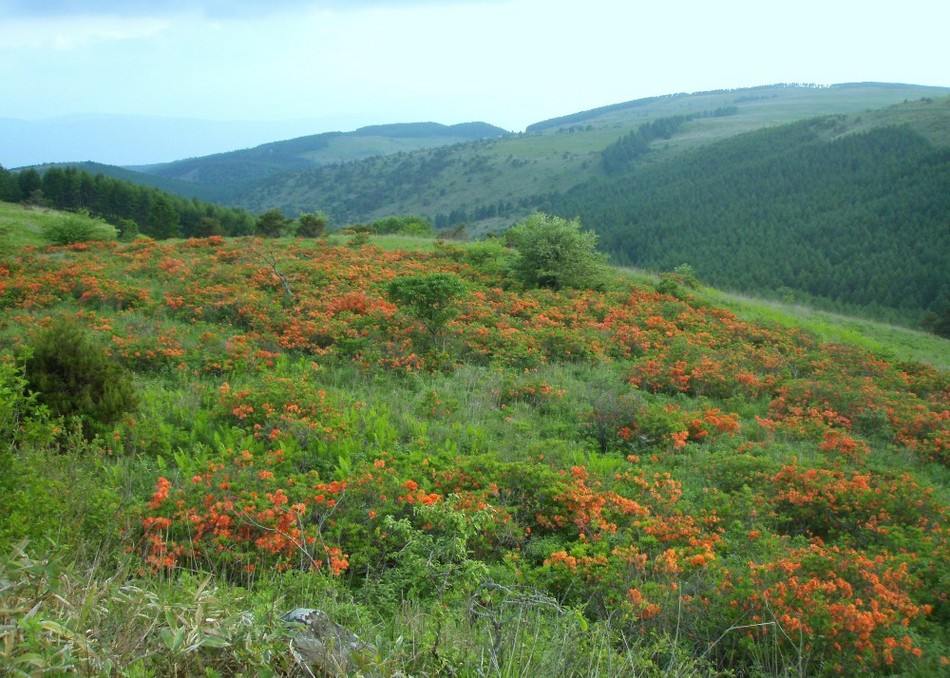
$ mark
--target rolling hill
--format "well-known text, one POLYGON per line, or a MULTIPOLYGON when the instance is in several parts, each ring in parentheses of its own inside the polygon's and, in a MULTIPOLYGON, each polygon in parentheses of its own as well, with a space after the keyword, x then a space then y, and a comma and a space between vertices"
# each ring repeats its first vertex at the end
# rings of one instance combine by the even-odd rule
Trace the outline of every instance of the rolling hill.
POLYGON ((440 229, 464 224, 469 237, 500 230, 538 209, 580 220, 601 235, 602 245, 617 262, 659 271, 689 262, 704 280, 731 289, 823 304, 837 310, 864 312, 906 324, 916 324, 925 312, 942 312, 948 300, 947 150, 950 145, 950 89, 881 83, 853 83, 825 87, 784 85, 662 96, 622 103, 540 122, 515 135, 482 123, 448 127, 431 123, 370 127, 347 134, 331 133, 272 143, 246 150, 136 169, 101 170, 179 193, 242 207, 257 214, 276 207, 289 215, 322 210, 334 227, 373 221, 394 213, 428 216, 440 229))
POLYGON ((602 246, 617 261, 654 270, 667 270, 688 262, 702 278, 718 286, 803 299, 805 294, 840 309, 898 309, 918 317, 921 309, 939 312, 950 297, 950 97, 905 103, 868 114, 828 116, 745 134, 655 162, 652 150, 626 163, 615 159, 612 172, 550 198, 540 206, 550 212, 579 217, 600 232, 602 246))
POLYGON ((911 100, 950 95, 950 89, 869 83, 822 87, 778 85, 748 89, 673 95, 633 101, 537 123, 521 134, 413 152, 380 155, 358 162, 350 162, 273 175, 233 196, 240 206, 257 212, 277 207, 291 214, 317 208, 327 213, 334 224, 369 221, 391 214, 424 214, 444 227, 464 222, 477 232, 507 226, 541 205, 541 196, 563 192, 601 176, 600 153, 618 139, 645 124, 674 116, 696 116, 677 136, 655 144, 645 162, 657 163, 688 151, 752 131, 823 115, 863 113, 911 100), (713 115, 717 111, 727 111, 729 115, 713 115))
POLYGON ((265 144, 252 148, 151 166, 132 168, 148 175, 184 182, 197 196, 226 202, 236 202, 244 191, 276 175, 294 174, 314 167, 362 160, 366 158, 504 136, 509 133, 500 128, 477 122, 448 126, 430 122, 368 126, 349 133, 333 132, 308 136, 265 144))
POLYGON ((950 97, 919 97, 874 109, 867 105, 911 93, 897 86, 854 85, 831 88, 772 87, 738 92, 670 96, 587 112, 534 125, 524 135, 362 161, 273 177, 245 193, 240 202, 252 211, 279 205, 294 211, 321 208, 340 224, 376 219, 390 213, 421 213, 443 228, 466 223, 470 234, 502 228, 538 209, 580 220, 601 235, 603 248, 618 262, 656 271, 689 262, 704 280, 730 289, 816 303, 831 309, 872 314, 898 323, 917 324, 925 312, 942 313, 950 298, 950 231, 947 227, 950 190, 950 97), (621 139, 640 139, 629 159, 616 160, 621 139))
POLYGON ((72 218, 9 205, 0 211, 0 225, 14 245, 0 252, 0 675, 342 675, 304 649, 315 646, 285 614, 297 608, 318 610, 324 647, 355 637, 345 658, 350 674, 492 676, 836 675, 935 676, 946 673, 950 617, 946 564, 950 555, 950 374, 839 340, 827 344, 798 324, 755 321, 715 304, 707 290, 603 270, 602 290, 534 288, 499 243, 437 243, 409 250, 386 237, 133 239, 30 246, 41 218, 72 218), (444 302, 436 325, 423 301, 432 293, 444 302))

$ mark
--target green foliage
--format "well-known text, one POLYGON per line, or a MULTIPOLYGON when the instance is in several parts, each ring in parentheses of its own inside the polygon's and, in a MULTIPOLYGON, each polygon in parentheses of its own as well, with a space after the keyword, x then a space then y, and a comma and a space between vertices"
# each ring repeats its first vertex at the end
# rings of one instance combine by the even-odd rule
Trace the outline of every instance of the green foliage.
POLYGON ((46 407, 40 404, 38 394, 32 393, 22 366, 3 359, 0 363, 0 513, 4 518, 0 523, 0 554, 6 553, 9 548, 24 539, 39 543, 48 538, 61 539, 64 528, 70 530, 72 547, 90 540, 102 549, 114 535, 115 489, 103 481, 104 475, 95 456, 89 464, 81 459, 87 447, 80 428, 63 427, 50 420, 46 407))
POLYGON ((448 594, 455 596, 470 594, 489 574, 485 563, 472 557, 471 544, 490 517, 487 511, 473 513, 457 509, 458 497, 430 505, 418 504, 414 510, 412 519, 386 516, 383 521, 384 534, 391 545, 387 550, 394 553, 394 566, 385 570, 379 579, 370 584, 372 593, 385 606, 394 608, 405 598, 424 599, 434 596, 441 599, 448 594))
POLYGON ((19 186, 15 175, 0 165, 0 201, 13 202, 18 202, 20 198, 19 186))
POLYGON ((275 208, 267 211, 259 216, 255 225, 256 234, 264 237, 277 238, 281 237, 284 230, 288 225, 289 221, 280 210, 275 208))
POLYGON ((692 267, 688 264, 681 264, 671 272, 662 273, 656 285, 656 290, 661 293, 666 294, 684 300, 688 290, 696 290, 699 286, 699 281, 692 267))
POLYGON ((495 277, 503 276, 511 267, 512 252, 505 245, 503 240, 499 238, 491 238, 471 243, 464 249, 464 260, 484 274, 495 277))
POLYGON ((559 217, 538 213, 517 224, 506 235, 507 240, 519 254, 513 266, 514 273, 526 286, 549 288, 556 291, 564 288, 599 289, 605 284, 605 258, 596 251, 597 237, 592 231, 582 231, 579 219, 569 221, 559 217))
POLYGON ((222 588, 208 576, 182 576, 173 581, 145 585, 133 579, 134 571, 126 559, 93 564, 87 572, 63 560, 61 552, 53 556, 31 554, 23 545, 9 555, 0 553, 0 666, 2 675, 70 674, 147 676, 164 675, 246 675, 269 676, 291 674, 294 663, 288 647, 290 633, 268 591, 249 600, 233 590, 222 588))
POLYGON ((435 231, 432 222, 424 216, 412 215, 407 216, 391 216, 375 221, 368 226, 375 234, 396 234, 416 236, 428 236, 433 235, 435 231))
POLYGON ((5 355, 0 360, 0 439, 4 443, 0 450, 0 459, 8 458, 2 455, 13 453, 25 436, 29 438, 28 432, 34 416, 44 417, 43 409, 36 401, 37 395, 28 391, 28 381, 24 375, 24 368, 5 355))
POLYGON ((31 390, 37 393, 38 401, 48 407, 52 415, 79 418, 88 437, 118 421, 121 416, 137 407, 138 397, 129 372, 105 352, 104 348, 76 321, 64 317, 55 320, 35 338, 31 346, 31 355, 26 364, 26 376, 31 390))
POLYGON ((316 213, 304 213, 298 216, 296 236, 306 238, 313 238, 322 237, 326 232, 328 220, 327 216, 321 212, 316 213))
POLYGON ((557 214, 577 216, 597 226, 603 248, 620 264, 664 271, 686 259, 702 279, 718 286, 761 293, 792 289, 800 301, 823 300, 828 309, 847 310, 864 307, 866 313, 887 319, 888 309, 902 309, 890 317, 914 325, 924 310, 940 312, 950 261, 950 236, 942 216, 950 207, 950 150, 936 146, 910 127, 881 127, 857 134, 840 134, 849 127, 846 118, 827 117, 751 133, 583 185, 551 201, 545 209, 557 214))
POLYGON ((42 228, 44 237, 51 243, 55 245, 69 245, 103 238, 105 234, 114 230, 101 219, 92 217, 87 211, 81 210, 78 214, 65 216, 62 220, 45 223, 42 228))
POLYGON ((630 168, 632 162, 648 152, 651 142, 658 139, 669 139, 687 122, 699 116, 698 114, 660 118, 642 125, 636 130, 622 137, 601 152, 601 163, 605 171, 611 174, 619 173, 630 168))
POLYGON ((390 300, 400 306, 403 311, 423 323, 426 330, 432 336, 438 335, 449 321, 459 313, 457 301, 466 291, 465 283, 456 275, 448 273, 436 273, 423 276, 406 276, 394 279, 388 286, 387 293, 390 300))
MULTIPOLYGON (((129 237, 132 223, 145 235, 160 239, 179 236, 244 235, 253 232, 254 216, 243 210, 193 200, 190 188, 186 198, 98 173, 94 175, 71 166, 47 168, 42 175, 32 169, 6 179, 8 190, 5 198, 0 186, 0 199, 17 202, 34 194, 39 196, 43 205, 57 209, 78 212, 84 211, 117 227, 124 237, 129 237), (31 193, 22 193, 27 188, 31 193)), ((0 172, 0 185, 4 182, 4 175, 0 172)))
POLYGON ((945 297, 943 309, 941 313, 931 311, 926 314, 922 320, 921 324, 924 329, 939 336, 950 339, 950 293, 945 297))
POLYGON ((130 219, 120 219, 117 225, 118 235, 120 239, 127 241, 135 239, 139 234, 139 228, 137 223, 130 219))
POLYGON ((346 243, 347 247, 354 250, 359 249, 369 244, 370 240, 370 234, 365 231, 358 231, 353 233, 346 243))
POLYGON ((21 519, 25 515, 17 509, 21 508, 19 498, 24 493, 20 481, 19 464, 16 454, 31 414, 36 407, 35 396, 26 392, 27 381, 22 374, 22 368, 15 365, 10 360, 3 360, 0 364, 0 512, 5 516, 0 527, 0 553, 4 552, 12 540, 22 535, 21 519))

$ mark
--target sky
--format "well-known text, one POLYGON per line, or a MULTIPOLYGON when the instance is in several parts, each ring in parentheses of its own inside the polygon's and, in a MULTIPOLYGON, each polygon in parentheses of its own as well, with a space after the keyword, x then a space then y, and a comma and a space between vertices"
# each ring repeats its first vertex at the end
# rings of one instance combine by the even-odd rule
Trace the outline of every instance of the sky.
POLYGON ((228 150, 302 134, 351 130, 366 125, 429 120, 449 124, 478 120, 516 131, 541 120, 648 96, 789 82, 824 84, 871 81, 950 86, 950 44, 946 37, 950 6, 945 0, 904 0, 899 3, 835 0, 785 2, 756 0, 583 0, 29 0, 0 0, 0 133, 0 165, 11 168, 24 163, 20 146, 31 140, 46 157, 29 161, 105 159, 121 145, 124 164, 155 162, 202 154, 201 137, 228 150), (121 134, 93 130, 90 115, 160 116, 171 129, 175 120, 206 121, 204 131, 185 134, 193 145, 179 150, 159 133, 121 134), (67 139, 86 135, 102 157, 68 158, 67 139), (50 119, 84 115, 57 121, 61 134, 48 133, 50 119), (46 142, 29 137, 46 134, 46 142))

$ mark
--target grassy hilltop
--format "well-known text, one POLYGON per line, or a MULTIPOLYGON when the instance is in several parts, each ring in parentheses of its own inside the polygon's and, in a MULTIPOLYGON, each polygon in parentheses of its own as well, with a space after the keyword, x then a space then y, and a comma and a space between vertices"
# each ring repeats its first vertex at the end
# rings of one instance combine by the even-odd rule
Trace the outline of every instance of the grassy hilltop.
POLYGON ((527 286, 523 251, 488 242, 462 245, 337 235, 322 239, 223 238, 101 240, 50 247, 35 238, 35 213, 7 207, 0 278, 0 672, 147 675, 272 675, 296 672, 283 612, 316 607, 367 643, 356 663, 362 675, 711 675, 940 674, 948 666, 948 507, 950 503, 950 393, 946 340, 902 340, 943 369, 880 351, 880 339, 826 320, 808 320, 831 344, 780 312, 697 286, 687 268, 659 278, 617 270, 588 277, 593 290, 564 277, 556 288, 527 286))

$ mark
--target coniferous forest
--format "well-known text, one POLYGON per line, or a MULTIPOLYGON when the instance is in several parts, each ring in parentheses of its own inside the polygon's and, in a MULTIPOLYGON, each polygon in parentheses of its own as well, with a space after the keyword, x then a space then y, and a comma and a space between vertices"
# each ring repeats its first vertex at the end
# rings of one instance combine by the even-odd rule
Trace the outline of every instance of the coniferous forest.
POLYGON ((53 167, 46 169, 41 173, 33 168, 13 173, 0 167, 0 201, 21 202, 68 211, 82 210, 97 216, 130 235, 141 234, 158 239, 218 235, 241 235, 253 233, 257 217, 244 210, 186 198, 153 188, 106 176, 100 173, 94 174, 71 167, 53 167))
POLYGON ((777 129, 769 129, 710 146, 659 166, 618 168, 614 147, 605 151, 614 175, 576 188, 562 196, 552 196, 546 207, 562 215, 579 215, 584 223, 597 225, 604 249, 619 263, 665 271, 683 263, 691 264, 701 278, 717 286, 746 291, 802 293, 855 307, 883 307, 915 312, 943 310, 950 290, 950 231, 947 220, 950 209, 950 150, 934 148, 926 139, 906 128, 890 127, 828 141, 837 119, 823 118, 777 129))

